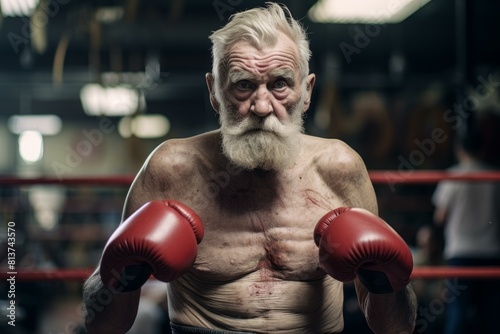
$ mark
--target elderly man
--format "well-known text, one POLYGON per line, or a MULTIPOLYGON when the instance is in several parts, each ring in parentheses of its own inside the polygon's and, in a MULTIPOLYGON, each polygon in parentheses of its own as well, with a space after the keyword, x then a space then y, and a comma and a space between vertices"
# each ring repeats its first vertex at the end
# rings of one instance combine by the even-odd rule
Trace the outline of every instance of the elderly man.
POLYGON ((170 322, 174 333, 340 333, 343 329, 343 282, 354 281, 360 305, 370 327, 377 333, 412 333, 416 313, 416 300, 408 284, 412 266, 411 253, 402 238, 377 216, 376 198, 362 159, 345 144, 337 140, 317 138, 303 134, 303 116, 309 107, 315 78, 308 70, 310 51, 304 30, 284 6, 269 4, 264 8, 251 9, 234 15, 226 26, 212 34, 213 70, 206 78, 212 106, 220 117, 221 129, 189 138, 166 141, 153 152, 136 178, 129 192, 124 210, 124 220, 107 243, 98 268, 85 284, 86 323, 89 333, 125 333, 133 324, 140 296, 140 286, 152 275, 167 283, 170 322))

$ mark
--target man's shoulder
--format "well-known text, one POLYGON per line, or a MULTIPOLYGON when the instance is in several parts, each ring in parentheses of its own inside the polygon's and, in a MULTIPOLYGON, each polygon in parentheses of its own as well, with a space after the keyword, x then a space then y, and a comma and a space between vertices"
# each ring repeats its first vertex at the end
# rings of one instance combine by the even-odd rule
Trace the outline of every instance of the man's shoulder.
POLYGON ((150 155, 146 161, 140 173, 144 179, 169 181, 180 180, 187 181, 193 177, 195 173, 200 171, 212 158, 217 156, 217 152, 219 151, 218 136, 217 132, 209 132, 200 135, 184 138, 169 139, 160 144, 150 155))
POLYGON ((212 132, 192 137, 177 139, 169 139, 160 144, 150 155, 137 175, 131 187, 127 201, 127 207, 125 211, 129 215, 146 202, 156 199, 173 198, 180 200, 184 198, 186 189, 195 182, 207 167, 218 148, 217 133, 212 132))
POLYGON ((374 213, 378 212, 375 196, 368 172, 364 163, 359 154, 348 145, 341 140, 311 137, 307 139, 309 152, 312 156, 312 162, 316 170, 325 184, 339 196, 345 200, 346 205, 365 208, 374 213))
POLYGON ((358 153, 347 144, 339 139, 325 138, 310 136, 305 136, 305 143, 306 152, 311 155, 311 159, 316 166, 321 169, 325 168, 330 171, 347 172, 354 172, 360 168, 364 168, 364 164, 358 153))
POLYGON ((212 155, 212 156, 218 152, 218 134, 215 132, 210 132, 191 137, 170 139, 169 139, 160 144, 150 155, 146 163, 146 167, 154 169, 159 168, 163 170, 166 168, 182 168, 186 169, 197 165, 200 160, 206 159, 212 155))

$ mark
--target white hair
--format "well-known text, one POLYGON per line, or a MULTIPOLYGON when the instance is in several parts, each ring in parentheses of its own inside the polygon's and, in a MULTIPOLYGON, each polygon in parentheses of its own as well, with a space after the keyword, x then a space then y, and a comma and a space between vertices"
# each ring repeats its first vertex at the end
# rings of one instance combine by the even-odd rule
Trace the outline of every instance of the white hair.
POLYGON ((296 45, 298 50, 299 64, 299 71, 301 78, 305 78, 309 72, 309 61, 311 56, 311 52, 309 48, 309 42, 305 31, 299 22, 292 18, 290 11, 284 5, 268 2, 266 7, 255 8, 232 15, 229 22, 222 28, 212 33, 209 37, 212 42, 212 56, 213 62, 212 71, 215 81, 215 87, 216 93, 222 86, 222 75, 227 72, 225 60, 229 49, 238 42, 245 41, 259 49, 276 45, 279 39, 279 32, 283 33, 291 39, 296 45))

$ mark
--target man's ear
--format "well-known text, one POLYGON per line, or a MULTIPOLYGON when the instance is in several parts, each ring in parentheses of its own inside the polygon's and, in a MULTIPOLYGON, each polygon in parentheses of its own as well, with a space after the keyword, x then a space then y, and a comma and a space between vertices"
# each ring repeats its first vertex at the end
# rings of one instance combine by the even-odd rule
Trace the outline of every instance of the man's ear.
POLYGON ((309 74, 306 78, 306 96, 307 94, 304 104, 304 108, 302 111, 303 113, 307 111, 309 109, 312 95, 312 93, 314 86, 316 77, 315 74, 309 74))
POLYGON ((216 98, 215 93, 215 80, 214 76, 210 73, 206 73, 205 77, 209 93, 210 98, 210 102, 214 110, 215 110, 218 114, 220 109, 220 105, 216 98))

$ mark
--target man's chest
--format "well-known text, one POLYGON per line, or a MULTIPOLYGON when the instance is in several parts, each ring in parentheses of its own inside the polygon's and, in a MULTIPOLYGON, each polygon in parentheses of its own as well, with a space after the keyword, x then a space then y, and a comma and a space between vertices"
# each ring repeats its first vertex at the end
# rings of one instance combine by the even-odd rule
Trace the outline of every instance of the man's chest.
POLYGON ((251 188, 241 189, 230 192, 225 192, 213 200, 206 210, 200 213, 205 227, 205 236, 199 247, 197 260, 193 268, 194 272, 207 280, 232 280, 257 271, 262 281, 267 281, 276 278, 299 281, 313 279, 322 273, 318 269, 318 250, 313 239, 313 232, 317 222, 328 211, 343 204, 328 191, 319 191, 308 188, 300 188, 292 187, 286 192, 269 189, 261 191, 251 188))

